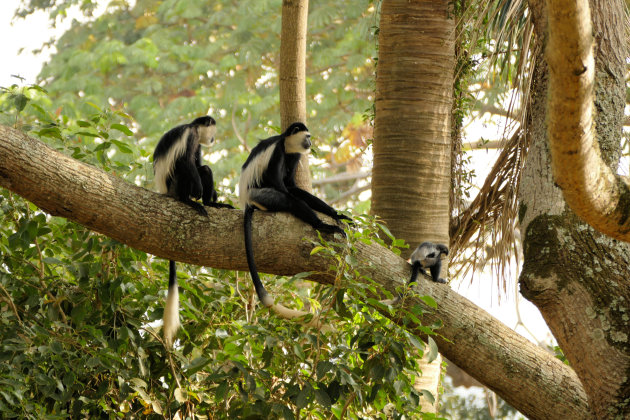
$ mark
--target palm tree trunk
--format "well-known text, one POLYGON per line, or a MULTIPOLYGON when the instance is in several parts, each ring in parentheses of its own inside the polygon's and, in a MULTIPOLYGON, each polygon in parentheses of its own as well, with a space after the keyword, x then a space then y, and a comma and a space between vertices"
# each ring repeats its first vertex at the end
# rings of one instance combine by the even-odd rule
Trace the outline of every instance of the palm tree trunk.
MULTIPOLYGON (((412 248, 402 252, 407 258, 415 246, 424 241, 432 241, 448 244, 450 175, 451 171, 451 114, 455 56, 455 22, 448 18, 449 0, 420 1, 386 0, 382 2, 379 35, 379 52, 376 83, 374 146, 374 161, 372 183, 372 212, 384 220, 395 237, 404 239, 412 248)), ((423 399, 422 404, 424 412, 436 412, 441 360, 439 356, 431 365, 420 362, 422 374, 416 382, 415 387, 428 390, 436 397, 434 405, 423 399)))
MULTIPOLYGON (((306 42, 308 7, 308 0, 283 0, 282 7, 282 21, 280 55, 279 81, 281 126, 284 131, 292 122, 301 122, 306 123, 306 93, 305 80, 306 42)), ((311 181, 308 162, 308 156, 302 156, 296 174, 296 182, 297 186, 307 191, 312 191, 311 181)))
MULTIPOLYGON (((455 21, 448 18, 449 0, 418 1, 387 0, 382 3, 379 39, 379 54, 376 83, 374 146, 374 163, 372 185, 372 212, 385 220, 394 236, 405 239, 412 246, 427 240, 448 244, 449 203, 451 156, 451 114, 455 56, 455 21)), ((412 249, 402 254, 408 256, 412 249)))

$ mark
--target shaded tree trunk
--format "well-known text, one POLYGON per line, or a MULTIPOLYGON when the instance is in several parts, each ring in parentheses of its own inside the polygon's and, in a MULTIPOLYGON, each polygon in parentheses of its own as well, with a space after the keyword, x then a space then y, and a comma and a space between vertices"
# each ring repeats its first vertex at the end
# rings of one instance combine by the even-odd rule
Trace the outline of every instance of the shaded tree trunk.
MULTIPOLYGON (((382 2, 379 34, 379 56, 376 79, 374 161, 372 184, 372 212, 385 220, 394 236, 405 239, 412 247, 423 241, 432 241, 448 244, 449 208, 452 92, 455 60, 455 21, 449 18, 449 0, 418 1, 392 0, 382 2)), ((403 252, 403 256, 408 257, 412 249, 403 252)))
MULTIPOLYGON (((547 101, 549 85, 547 64, 541 56, 537 58, 527 132, 531 142, 520 191, 520 220, 524 237, 524 266, 519 280, 522 294, 538 307, 558 342, 584 386, 595 418, 630 418, 630 349, 628 327, 628 315, 630 308, 630 247, 596 231, 582 221, 569 209, 553 179, 546 122, 548 113, 547 101)), ((603 158, 615 172, 619 156, 619 137, 622 127, 625 84, 620 52, 625 48, 614 43, 622 38, 625 27, 617 20, 622 18, 621 1, 592 1, 594 34, 596 41, 595 88, 596 127, 603 158)), ((539 1, 530 1, 537 32, 537 39, 545 45, 547 38, 546 10, 539 1)))
MULTIPOLYGON (((236 210, 207 208, 210 217, 201 217, 188 206, 175 200, 133 185, 95 168, 74 160, 11 128, 0 126, 0 186, 11 190, 32 202, 50 214, 67 218, 133 247, 166 259, 218 268, 246 271, 247 265, 242 242, 233 239, 242 236, 242 211, 236 210)), ((556 418, 577 419, 586 418, 589 409, 583 389, 574 371, 544 350, 531 343, 449 288, 421 278, 416 287, 419 294, 434 296, 438 309, 427 308, 421 300, 412 297, 405 300, 410 305, 420 305, 425 308, 424 323, 442 322, 443 326, 435 338, 441 352, 451 360, 494 391, 522 413, 533 418, 556 418)), ((260 271, 281 275, 292 275, 307 271, 314 273, 309 279, 326 284, 332 284, 335 274, 329 260, 310 254, 317 236, 310 226, 287 214, 255 212, 254 246, 260 271)), ((378 244, 365 244, 359 241, 356 245, 356 256, 362 268, 360 273, 392 291, 407 280, 411 268, 404 260, 378 244)))
MULTIPOLYGON (((448 16, 449 0, 413 2, 402 0, 386 0, 382 2, 379 30, 379 52, 376 83, 374 146, 374 163, 372 179, 372 212, 382 218, 396 238, 404 239, 411 247, 402 252, 407 258, 415 247, 424 240, 449 244, 448 228, 450 215, 449 207, 451 147, 451 132, 450 128, 455 57, 455 21, 448 16)), ((416 388, 429 390, 436 398, 434 405, 425 399, 421 401, 424 412, 437 412, 441 357, 429 364, 424 359, 418 362, 422 374, 416 380, 416 388)), ((447 272, 444 264, 443 275, 447 272)))
MULTIPOLYGON (((595 73, 593 28, 588 0, 548 0, 549 26, 549 43, 546 56, 550 71, 549 132, 554 179, 562 190, 564 198, 573 211, 581 218, 601 232, 618 239, 630 242, 630 185, 626 177, 616 175, 616 166, 610 167, 611 153, 601 155, 594 117, 596 110, 593 96, 596 89, 594 85, 595 73)), ((627 51, 626 44, 627 40, 624 26, 627 22, 622 1, 612 1, 593 13, 598 28, 595 35, 605 42, 599 42, 597 57, 599 61, 600 81, 608 78, 600 72, 606 70, 618 80, 623 80, 627 51)), ((625 105, 625 98, 619 89, 613 89, 608 100, 612 109, 617 111, 613 118, 618 118, 625 105)), ((604 142, 617 139, 620 143, 621 133, 616 122, 611 125, 612 133, 607 133, 608 139, 602 138, 604 142)))
MULTIPOLYGON (((306 124, 306 89, 305 80, 307 20, 308 14, 308 0, 282 0, 282 21, 280 55, 279 82, 281 125, 283 132, 292 122, 302 122, 306 124)), ((296 175, 296 182, 297 186, 307 191, 312 191, 311 181, 308 162, 308 156, 301 156, 296 175)))

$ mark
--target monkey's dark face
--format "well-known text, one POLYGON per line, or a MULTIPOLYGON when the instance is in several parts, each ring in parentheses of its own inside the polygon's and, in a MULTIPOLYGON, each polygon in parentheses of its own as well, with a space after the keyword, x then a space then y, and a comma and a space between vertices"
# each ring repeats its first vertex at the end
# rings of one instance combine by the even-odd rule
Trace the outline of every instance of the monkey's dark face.
POLYGON ((294 123, 282 134, 285 138, 285 153, 300 153, 305 154, 309 152, 311 145, 310 134, 306 126, 302 123, 294 123))

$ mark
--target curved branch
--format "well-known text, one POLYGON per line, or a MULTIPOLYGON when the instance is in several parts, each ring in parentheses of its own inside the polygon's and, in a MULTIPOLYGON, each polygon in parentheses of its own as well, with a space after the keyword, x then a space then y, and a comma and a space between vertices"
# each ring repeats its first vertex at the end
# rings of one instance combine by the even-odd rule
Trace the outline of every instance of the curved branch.
MULTIPOLYGON (((247 270, 243 241, 236 239, 242 237, 242 212, 237 210, 207 208, 210 217, 200 216, 189 207, 175 200, 128 183, 91 166, 78 162, 11 128, 0 126, 0 186, 10 189, 51 214, 68 218, 130 246, 167 259, 231 270, 247 270)), ((589 410, 584 391, 575 373, 541 348, 531 343, 449 288, 429 281, 419 281, 417 289, 420 294, 433 296, 438 305, 437 311, 426 307, 425 324, 441 321, 444 325, 436 339, 442 354, 503 397, 523 414, 535 418, 586 418, 589 410)), ((289 275, 307 271, 320 273, 309 279, 330 285, 334 277, 329 261, 316 255, 310 256, 312 245, 303 238, 315 240, 317 235, 309 226, 286 214, 255 212, 253 237, 261 272, 289 275)), ((406 280, 410 271, 408 263, 379 244, 365 244, 359 241, 356 246, 362 274, 392 290, 406 280)), ((411 305, 425 305, 418 298, 405 299, 411 305)))
POLYGON ((549 41, 547 49, 547 60, 550 70, 550 89, 548 123, 554 179, 562 190, 565 201, 580 218, 603 233, 617 239, 630 242, 630 184, 626 178, 616 175, 602 160, 594 126, 594 88, 595 66, 591 17, 588 0, 547 0, 549 14, 549 41))

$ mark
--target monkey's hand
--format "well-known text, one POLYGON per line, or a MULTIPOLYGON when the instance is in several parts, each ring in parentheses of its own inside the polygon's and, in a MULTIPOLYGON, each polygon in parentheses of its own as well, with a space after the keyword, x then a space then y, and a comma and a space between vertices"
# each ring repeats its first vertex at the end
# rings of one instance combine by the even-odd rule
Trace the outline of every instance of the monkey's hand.
POLYGON ((213 202, 205 205, 215 208, 225 208, 234 209, 233 205, 222 203, 213 202))
POLYGON ((316 230, 323 233, 339 233, 345 236, 346 236, 345 231, 338 226, 324 223, 322 223, 322 224, 316 227, 316 230))
POLYGON ((336 217, 334 219, 338 222, 345 220, 347 224, 352 226, 355 224, 353 220, 349 217, 343 214, 339 214, 339 212, 336 217))

